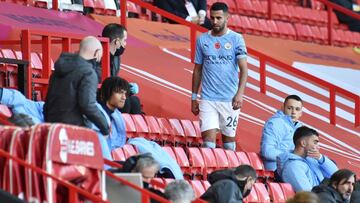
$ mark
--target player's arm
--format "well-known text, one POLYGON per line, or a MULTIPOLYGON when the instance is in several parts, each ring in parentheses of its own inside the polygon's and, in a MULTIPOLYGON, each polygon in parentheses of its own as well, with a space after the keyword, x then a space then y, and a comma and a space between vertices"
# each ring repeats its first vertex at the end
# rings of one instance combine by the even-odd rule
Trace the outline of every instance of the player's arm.
POLYGON ((191 100, 192 106, 192 111, 194 115, 198 115, 199 111, 199 107, 198 103, 196 99, 196 97, 198 93, 201 81, 202 75, 202 64, 195 64, 193 72, 192 81, 192 96, 191 100))
POLYGON ((239 77, 239 83, 237 92, 233 99, 233 109, 238 109, 242 107, 244 91, 245 91, 246 84, 248 75, 248 71, 247 62, 246 58, 242 58, 238 60, 238 65, 240 70, 239 77))

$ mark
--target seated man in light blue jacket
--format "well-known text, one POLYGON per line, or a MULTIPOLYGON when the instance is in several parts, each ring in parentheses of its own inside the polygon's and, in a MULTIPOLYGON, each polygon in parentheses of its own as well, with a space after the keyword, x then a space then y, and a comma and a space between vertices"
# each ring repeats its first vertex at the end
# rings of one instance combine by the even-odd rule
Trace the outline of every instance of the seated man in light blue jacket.
POLYGON ((302 114, 303 102, 299 96, 295 95, 289 95, 285 100, 281 110, 279 110, 265 123, 262 135, 261 142, 261 146, 260 153, 266 170, 276 171, 276 157, 282 153, 291 151, 294 149, 293 138, 293 134, 298 127, 303 126, 298 120, 302 114))
POLYGON ((110 127, 110 135, 106 137, 100 133, 100 131, 94 124, 91 128, 98 133, 102 149, 104 158, 112 160, 111 153, 112 150, 123 146, 126 142, 126 138, 125 123, 122 117, 121 112, 117 109, 123 107, 125 103, 126 98, 128 89, 128 82, 120 77, 114 76, 108 78, 103 81, 101 88, 98 95, 98 102, 97 106, 105 116, 110 127))
POLYGON ((44 102, 37 102, 26 98, 22 93, 17 90, 14 89, 0 88, 0 103, 5 105, 9 107, 11 111, 15 114, 20 114, 20 113, 28 115, 32 120, 34 124, 42 123, 44 122, 43 109, 44 102))
POLYGON ((293 140, 295 145, 293 153, 286 152, 279 155, 277 161, 278 165, 277 172, 281 177, 284 182, 290 183, 296 192, 301 191, 310 191, 315 186, 319 185, 324 178, 330 178, 332 174, 338 170, 338 169, 334 162, 319 152, 319 134, 313 129, 304 126, 299 128, 295 131, 293 140))
POLYGON ((152 157, 159 163, 160 167, 160 174, 168 173, 167 169, 168 170, 169 170, 173 176, 174 177, 166 177, 168 178, 183 179, 183 174, 177 162, 164 150, 155 142, 146 140, 147 139, 139 137, 137 138, 131 138, 128 140, 128 144, 130 144, 135 145, 141 154, 147 153, 151 153, 152 157))

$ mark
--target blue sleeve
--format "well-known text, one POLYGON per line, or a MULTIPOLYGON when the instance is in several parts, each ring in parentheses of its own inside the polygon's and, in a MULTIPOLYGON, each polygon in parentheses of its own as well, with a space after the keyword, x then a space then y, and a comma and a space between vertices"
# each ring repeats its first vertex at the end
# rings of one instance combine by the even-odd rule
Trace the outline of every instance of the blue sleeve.
POLYGON ((28 101, 22 93, 17 90, 13 89, 11 89, 3 88, 3 94, 1 99, 1 103, 11 108, 22 105, 26 105, 27 100, 28 101))
POLYGON ((237 59, 242 59, 247 57, 247 50, 245 42, 243 38, 240 34, 238 34, 236 46, 235 44, 235 55, 237 59))
POLYGON ((295 192, 304 191, 311 191, 312 187, 313 187, 309 180, 309 178, 306 174, 306 171, 309 170, 307 167, 301 164, 295 164, 298 162, 291 162, 293 163, 288 163, 283 170, 282 175, 281 173, 283 181, 291 184, 295 191, 295 192))
POLYGON ((195 62, 194 60, 195 64, 203 64, 203 60, 204 56, 203 58, 202 44, 200 38, 202 37, 198 37, 196 43, 195 62))
POLYGON ((276 161, 276 157, 280 154, 284 152, 278 149, 278 143, 281 139, 280 137, 281 133, 274 122, 272 121, 268 121, 265 125, 263 131, 261 143, 261 154, 266 160, 275 161, 276 161))
POLYGON ((324 177, 329 178, 330 178, 332 174, 336 172, 338 169, 335 163, 327 157, 323 155, 322 156, 322 160, 318 161, 320 162, 319 165, 322 173, 324 177))

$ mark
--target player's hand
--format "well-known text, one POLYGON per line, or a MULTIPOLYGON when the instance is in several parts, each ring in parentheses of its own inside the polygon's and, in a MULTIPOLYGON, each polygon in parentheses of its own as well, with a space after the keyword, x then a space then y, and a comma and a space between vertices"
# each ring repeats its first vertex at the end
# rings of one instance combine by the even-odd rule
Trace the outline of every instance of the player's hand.
POLYGON ((195 24, 199 24, 199 18, 197 15, 196 17, 192 17, 191 22, 195 24))
POLYGON ((322 155, 318 149, 312 149, 307 152, 307 156, 313 158, 317 160, 321 160, 320 159, 322 155))
POLYGON ((191 110, 194 115, 198 115, 199 113, 199 104, 197 100, 192 100, 191 103, 191 110))
POLYGON ((238 93, 233 97, 232 101, 232 105, 234 110, 240 109, 242 107, 243 99, 243 95, 239 93, 238 93))
POLYGON ((199 15, 199 19, 198 24, 200 25, 204 24, 205 20, 205 16, 201 15, 199 15))

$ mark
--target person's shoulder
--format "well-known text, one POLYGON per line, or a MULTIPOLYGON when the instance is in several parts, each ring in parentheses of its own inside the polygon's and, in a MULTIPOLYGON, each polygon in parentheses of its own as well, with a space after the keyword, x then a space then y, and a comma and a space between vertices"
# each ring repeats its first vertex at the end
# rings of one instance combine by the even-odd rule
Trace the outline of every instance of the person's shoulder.
POLYGON ((228 32, 229 36, 230 36, 235 39, 240 40, 238 39, 243 40, 243 35, 242 34, 229 29, 229 34, 228 32))

